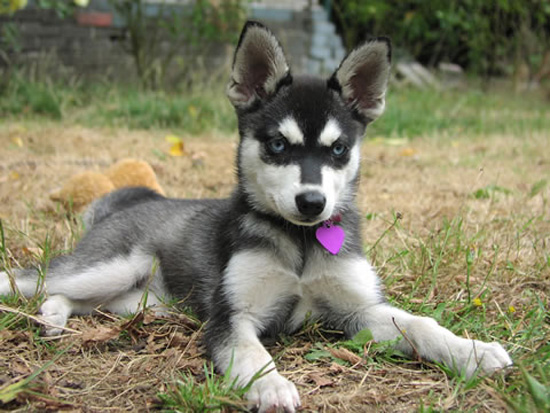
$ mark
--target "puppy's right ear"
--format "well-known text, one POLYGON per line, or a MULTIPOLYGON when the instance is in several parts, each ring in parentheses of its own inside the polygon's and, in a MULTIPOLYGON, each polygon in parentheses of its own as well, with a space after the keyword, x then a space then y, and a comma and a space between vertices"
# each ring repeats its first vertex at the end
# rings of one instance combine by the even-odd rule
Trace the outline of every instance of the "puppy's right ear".
POLYGON ((247 108, 257 101, 265 98, 274 93, 282 82, 291 82, 290 70, 281 45, 271 31, 258 22, 249 21, 245 25, 241 34, 237 48, 235 52, 230 81, 227 87, 227 94, 233 105, 237 108, 247 108))

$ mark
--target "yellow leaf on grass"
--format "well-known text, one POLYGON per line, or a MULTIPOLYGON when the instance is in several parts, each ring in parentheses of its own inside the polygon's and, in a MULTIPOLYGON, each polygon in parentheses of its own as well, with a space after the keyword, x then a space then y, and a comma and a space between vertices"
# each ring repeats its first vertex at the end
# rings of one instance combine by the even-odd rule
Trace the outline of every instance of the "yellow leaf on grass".
POLYGON ((168 153, 172 156, 181 156, 185 155, 184 147, 183 142, 178 142, 180 143, 173 144, 170 149, 168 153))
POLYGON ((407 147, 409 148, 404 148, 404 149, 400 151, 399 156, 406 157, 411 157, 417 154, 417 150, 413 148, 407 147))
POLYGON ((184 144, 181 138, 177 136, 173 135, 168 135, 164 138, 167 142, 171 143, 171 146, 169 150, 169 155, 177 157, 186 155, 186 153, 184 149, 184 144))
POLYGON ((20 174, 19 173, 15 171, 11 171, 9 175, 9 178, 12 180, 18 180, 20 178, 20 174))
POLYGON ((174 144, 182 141, 182 139, 176 135, 170 134, 165 137, 165 140, 170 143, 174 144))
POLYGON ((12 138, 12 141, 17 147, 22 148, 24 145, 22 138, 18 136, 16 136, 12 138))

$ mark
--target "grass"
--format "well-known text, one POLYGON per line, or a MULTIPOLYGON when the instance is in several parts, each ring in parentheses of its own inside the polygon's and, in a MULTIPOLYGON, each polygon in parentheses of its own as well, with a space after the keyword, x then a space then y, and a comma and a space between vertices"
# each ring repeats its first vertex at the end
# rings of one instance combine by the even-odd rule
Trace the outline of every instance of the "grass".
POLYGON ((166 391, 158 395, 160 404, 163 411, 187 411, 191 412, 220 411, 247 411, 244 397, 251 384, 240 388, 236 383, 236 379, 230 379, 231 368, 229 368, 223 376, 217 376, 211 363, 209 368, 206 363, 204 366, 204 381, 198 382, 195 376, 189 374, 183 375, 173 383, 169 383, 166 391))
MULTIPOLYGON (((550 286, 549 143, 546 134, 548 104, 538 99, 518 99, 509 94, 449 91, 441 93, 405 89, 390 93, 387 113, 372 126, 363 147, 363 167, 358 202, 364 218, 365 253, 378 269, 392 303, 417 314, 433 317, 442 325, 463 336, 502 343, 510 352, 516 366, 504 372, 469 380, 438 365, 404 359, 385 344, 373 343, 367 331, 350 341, 313 323, 292 336, 281 338, 267 346, 283 374, 298 385, 305 411, 487 411, 547 412, 550 390, 550 286)), ((82 233, 79 219, 48 200, 48 192, 74 174, 88 169, 102 170, 114 160, 129 156, 149 160, 169 196, 226 196, 234 185, 233 164, 234 136, 225 136, 236 125, 221 88, 213 98, 139 91, 104 86, 67 88, 49 84, 5 88, 0 99, 0 143, 5 150, 0 153, 0 270, 40 263, 72 248, 82 233), (170 157, 164 137, 171 132, 183 134, 188 156, 170 157), (50 97, 35 100, 33 87, 50 97), (197 166, 192 157, 200 154, 204 166, 197 166), (48 98, 58 109, 48 110, 48 98)), ((100 312, 93 316, 70 318, 70 331, 61 338, 43 338, 33 320, 43 296, 27 299, 11 297, 1 298, 0 319, 0 408, 19 410, 107 409, 185 411, 194 410, 232 411, 242 409, 242 392, 226 377, 214 375, 200 344, 201 327, 192 317, 177 311, 164 318, 144 311, 130 321, 100 312)))
POLYGON ((543 97, 533 94, 524 99, 520 99, 511 92, 504 90, 492 90, 486 93, 476 89, 442 91, 407 89, 390 90, 387 101, 387 111, 381 119, 373 125, 373 135, 404 137, 430 136, 435 134, 453 138, 464 135, 471 136, 499 133, 508 133, 520 136, 530 131, 542 131, 550 126, 550 120, 547 115, 548 104, 543 97))
POLYGON ((206 91, 202 88, 196 92, 186 93, 154 91, 141 91, 135 88, 100 84, 84 85, 78 83, 68 86, 50 81, 30 82, 16 76, 12 81, 6 84, 0 94, 0 116, 18 119, 30 119, 45 118, 55 120, 68 120, 86 125, 118 127, 127 127, 137 129, 172 128, 191 133, 197 133, 214 130, 229 132, 236 129, 236 120, 229 102, 224 96, 224 87, 220 84, 215 85, 206 91))
MULTIPOLYGON (((218 82, 205 88, 203 84, 192 91, 182 91, 177 88, 171 93, 160 91, 141 91, 136 88, 95 83, 90 85, 74 80, 68 84, 49 81, 28 81, 21 75, 16 75, 0 89, 0 116, 15 119, 34 119, 42 117, 55 120, 66 120, 90 126, 128 127, 138 129, 173 128, 194 134, 216 130, 226 132, 236 130, 235 114, 224 93, 225 85, 218 82)), ((550 129, 550 120, 547 114, 548 105, 543 96, 534 92, 520 98, 510 91, 494 90, 485 92, 472 88, 466 88, 440 91, 393 87, 389 90, 386 114, 371 127, 370 137, 414 137, 438 134, 451 137, 495 133, 510 133, 521 135, 531 131, 541 131, 550 129)))

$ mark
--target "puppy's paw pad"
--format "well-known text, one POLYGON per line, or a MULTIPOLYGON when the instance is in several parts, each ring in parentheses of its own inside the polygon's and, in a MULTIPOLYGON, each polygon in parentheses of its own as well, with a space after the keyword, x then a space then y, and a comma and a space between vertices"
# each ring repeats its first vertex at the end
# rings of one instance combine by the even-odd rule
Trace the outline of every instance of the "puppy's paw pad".
POLYGON ((300 398, 297 390, 294 384, 278 374, 273 372, 255 381, 247 395, 249 403, 249 407, 255 409, 260 413, 273 412, 282 412, 293 413, 300 405, 300 398))

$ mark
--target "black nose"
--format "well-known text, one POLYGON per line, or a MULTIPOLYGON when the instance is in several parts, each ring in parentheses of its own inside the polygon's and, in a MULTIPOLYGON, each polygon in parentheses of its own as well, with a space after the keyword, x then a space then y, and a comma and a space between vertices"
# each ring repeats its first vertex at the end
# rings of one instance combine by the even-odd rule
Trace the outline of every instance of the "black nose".
POLYGON ((297 195, 295 199, 296 204, 300 213, 307 217, 314 217, 320 214, 324 209, 326 203, 326 199, 320 192, 314 191, 306 192, 297 195))

